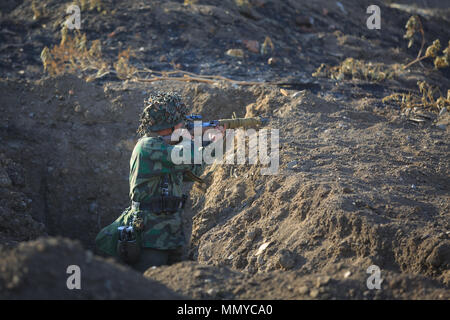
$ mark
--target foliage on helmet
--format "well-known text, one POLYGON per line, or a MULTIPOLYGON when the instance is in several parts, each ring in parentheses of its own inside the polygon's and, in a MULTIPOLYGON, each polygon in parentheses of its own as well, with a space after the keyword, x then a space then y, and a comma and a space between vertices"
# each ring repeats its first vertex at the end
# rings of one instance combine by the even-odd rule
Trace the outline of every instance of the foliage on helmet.
POLYGON ((174 126, 183 121, 184 121, 185 117, 188 112, 186 105, 183 103, 179 94, 172 92, 158 92, 155 94, 150 96, 145 102, 146 105, 140 117, 140 125, 137 132, 141 135, 144 135, 148 133, 166 129, 174 126))

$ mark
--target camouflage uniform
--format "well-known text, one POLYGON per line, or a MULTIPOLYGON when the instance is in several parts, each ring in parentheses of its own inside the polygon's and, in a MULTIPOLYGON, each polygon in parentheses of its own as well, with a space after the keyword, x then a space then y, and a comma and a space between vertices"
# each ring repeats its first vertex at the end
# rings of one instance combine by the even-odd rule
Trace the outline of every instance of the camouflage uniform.
MULTIPOLYGON (((161 196, 161 186, 166 182, 168 194, 174 197, 182 197, 182 181, 193 181, 185 175, 189 171, 195 175, 200 175, 203 165, 185 164, 175 164, 171 158, 172 151, 178 148, 182 150, 173 151, 181 156, 183 150, 181 145, 170 145, 165 142, 162 137, 152 137, 144 136, 137 143, 133 151, 130 161, 130 173, 129 177, 130 191, 130 200, 144 204, 161 196)), ((112 256, 117 256, 116 248, 119 235, 117 230, 118 226, 133 226, 137 231, 137 238, 142 248, 149 248, 161 250, 178 250, 185 245, 185 238, 182 223, 182 208, 172 213, 156 213, 151 210, 142 210, 130 205, 115 222, 101 230, 96 239, 97 247, 102 251, 112 256)), ((179 101, 167 101, 163 99, 167 96, 163 94, 154 100, 166 102, 164 104, 153 103, 149 98, 150 107, 145 108, 141 118, 141 124, 137 132, 148 134, 149 129, 154 130, 160 130, 172 127, 183 120, 186 112, 179 106, 179 101)), ((194 150, 192 141, 191 152, 191 159, 194 159, 194 150)))

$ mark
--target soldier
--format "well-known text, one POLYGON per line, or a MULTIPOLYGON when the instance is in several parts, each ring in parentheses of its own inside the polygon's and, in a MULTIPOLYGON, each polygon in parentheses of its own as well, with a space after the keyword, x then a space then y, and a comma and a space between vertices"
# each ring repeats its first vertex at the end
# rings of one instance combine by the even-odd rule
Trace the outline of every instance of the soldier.
MULTIPOLYGON (((187 109, 177 94, 171 93, 159 93, 149 98, 141 116, 138 133, 142 136, 135 146, 130 161, 130 173, 129 177, 131 206, 126 209, 117 220, 100 231, 96 238, 96 244, 98 249, 110 255, 119 257, 123 261, 132 265, 136 269, 143 272, 149 267, 175 263, 183 259, 186 245, 182 222, 182 210, 186 197, 182 192, 182 181, 193 181, 202 171, 204 165, 192 164, 175 164, 172 160, 171 156, 173 148, 180 148, 182 153, 180 141, 171 142, 171 134, 175 130, 183 127, 187 109)), ((225 127, 219 126, 220 134, 210 136, 212 141, 223 139, 225 127)), ((193 141, 191 140, 191 152, 194 152, 193 141)), ((195 159, 192 153, 191 159, 195 159)))

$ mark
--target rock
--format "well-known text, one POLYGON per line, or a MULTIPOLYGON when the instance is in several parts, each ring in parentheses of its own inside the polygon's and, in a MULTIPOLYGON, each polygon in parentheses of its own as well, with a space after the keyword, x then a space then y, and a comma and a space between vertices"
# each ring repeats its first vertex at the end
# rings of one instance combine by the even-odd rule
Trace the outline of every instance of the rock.
POLYGON ((273 57, 270 57, 267 62, 269 65, 273 65, 277 63, 278 61, 279 60, 273 57))
POLYGON ((215 296, 216 294, 216 290, 212 288, 208 290, 207 289, 207 294, 211 296, 215 296))
POLYGON ((229 56, 240 58, 242 58, 244 57, 244 53, 242 49, 229 49, 225 54, 229 56))
POLYGON ((294 267, 295 263, 295 259, 293 257, 291 252, 287 250, 284 249, 280 251, 280 252, 278 255, 278 264, 284 269, 288 270, 294 267))
POLYGON ((256 238, 257 234, 257 230, 255 228, 254 230, 250 230, 247 234, 247 239, 251 241, 252 241, 256 238))
POLYGON ((254 266, 250 265, 247 267, 247 272, 250 274, 254 274, 258 271, 257 270, 254 266))
POLYGON ((352 271, 347 271, 346 273, 345 271, 344 278, 346 278, 350 277, 352 273, 350 272, 352 271))
POLYGON ((274 192, 280 188, 280 186, 278 182, 274 180, 272 180, 267 183, 267 187, 266 188, 268 192, 274 192))
POLYGON ((265 249, 269 246, 270 242, 266 242, 264 243, 260 246, 255 254, 255 256, 257 256, 264 252, 265 249))
POLYGON ((308 93, 307 92, 306 90, 304 90, 296 92, 290 97, 295 98, 296 98, 300 96, 304 96, 308 93))
POLYGON ((263 257, 264 256, 259 255, 256 262, 258 266, 260 266, 264 265, 265 261, 263 257))
POLYGON ((446 125, 444 124, 438 124, 437 126, 439 129, 446 130, 446 125))
POLYGON ((268 246, 269 246, 270 242, 266 242, 261 245, 259 247, 255 254, 255 256, 258 256, 265 251, 268 246))
POLYGON ((306 28, 310 28, 313 26, 314 22, 314 18, 309 16, 301 15, 300 15, 295 18, 295 22, 298 26, 306 28))
POLYGON ((353 190, 352 189, 348 187, 344 187, 343 189, 343 193, 350 194, 348 193, 353 193, 353 190))
POLYGON ((249 51, 255 53, 259 53, 260 49, 259 42, 255 40, 243 40, 243 43, 249 51))
POLYGON ((253 240, 248 240, 248 239, 244 242, 243 247, 246 248, 247 250, 251 250, 253 242, 253 240))
POLYGON ((199 270, 198 270, 194 272, 193 275, 194 278, 199 278, 203 277, 203 272, 199 270))
POLYGON ((287 164, 288 169, 292 169, 296 167, 297 163, 297 161, 295 160, 290 162, 287 164))
POLYGON ((428 257, 427 256, 426 262, 432 266, 436 268, 440 267, 441 266, 445 268, 446 268, 450 267, 450 244, 444 242, 437 245, 428 257))
POLYGON ((297 292, 301 295, 307 294, 309 292, 309 288, 306 286, 302 286, 298 288, 297 292))
POLYGON ((318 287, 318 288, 323 285, 325 285, 329 283, 331 279, 329 276, 324 276, 322 277, 318 277, 316 280, 316 287, 318 287))
POLYGON ((317 289, 312 289, 310 292, 310 297, 313 298, 313 299, 318 297, 319 295, 319 290, 317 289))

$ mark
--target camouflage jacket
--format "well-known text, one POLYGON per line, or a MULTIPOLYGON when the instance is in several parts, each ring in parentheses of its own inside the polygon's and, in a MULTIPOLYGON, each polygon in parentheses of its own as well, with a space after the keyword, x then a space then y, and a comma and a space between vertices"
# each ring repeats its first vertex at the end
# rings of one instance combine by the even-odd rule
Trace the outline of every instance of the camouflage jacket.
MULTIPOLYGON (((153 196, 159 196, 161 191, 160 186, 164 175, 168 173, 169 187, 169 194, 174 196, 181 197, 182 193, 182 181, 193 181, 185 175, 186 171, 190 171, 195 175, 200 175, 203 168, 203 165, 185 164, 175 164, 172 160, 171 156, 173 149, 182 147, 179 145, 170 145, 164 142, 161 137, 143 137, 137 143, 133 151, 130 161, 130 173, 129 177, 130 191, 130 200, 138 202, 144 202, 153 196)), ((191 159, 194 160, 193 148, 192 144, 191 151, 191 159)), ((178 152, 181 156, 182 149, 178 152)))
MULTIPOLYGON (((186 175, 187 170, 196 175, 200 175, 204 165, 184 164, 175 164, 171 159, 172 150, 183 147, 179 145, 170 145, 164 142, 161 137, 143 137, 137 143, 133 151, 130 161, 130 174, 129 178, 130 188, 130 197, 132 201, 144 203, 152 196, 159 196, 161 192, 161 180, 167 173, 169 195, 182 197, 182 181, 191 181, 186 175)), ((143 230, 136 235, 142 247, 164 250, 170 250, 179 248, 185 245, 186 241, 183 231, 181 209, 174 213, 165 213, 157 214, 147 210, 137 210, 129 206, 114 222, 101 230, 95 240, 98 249, 110 255, 117 256, 118 226, 133 225, 136 218, 143 222, 143 230)), ((194 159, 192 142, 191 151, 191 159, 194 159)), ((180 149, 175 151, 182 155, 180 149)))

